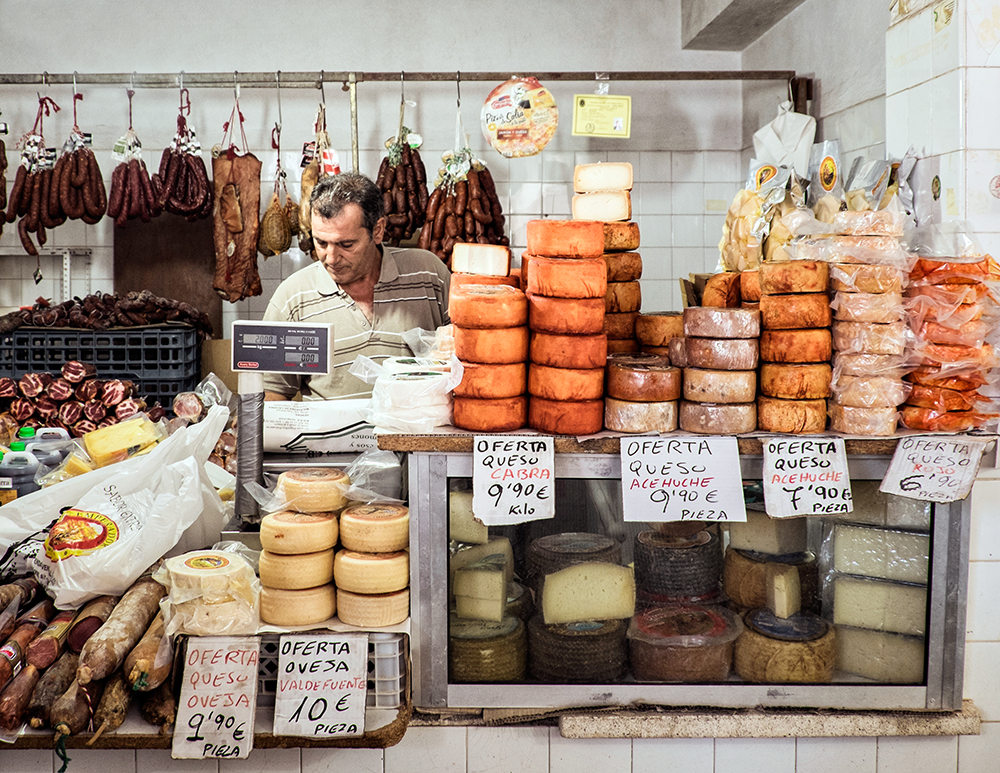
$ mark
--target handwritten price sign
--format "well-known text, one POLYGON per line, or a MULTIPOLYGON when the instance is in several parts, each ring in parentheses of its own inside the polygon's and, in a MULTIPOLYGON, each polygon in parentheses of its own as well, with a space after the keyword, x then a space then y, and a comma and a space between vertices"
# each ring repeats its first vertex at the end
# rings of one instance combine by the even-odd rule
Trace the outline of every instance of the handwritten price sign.
POLYGON ((367 688, 368 634, 304 635, 283 635, 279 641, 279 670, 275 705, 274 734, 326 738, 363 735, 364 729, 367 688))
POLYGON ((778 437, 763 440, 763 484, 766 512, 773 517, 786 517, 800 515, 817 515, 852 512, 853 508, 845 445, 842 439, 825 438, 812 440, 800 440, 778 437))
POLYGON ((643 438, 621 439, 621 456, 624 520, 649 522, 693 520, 730 522, 746 520, 737 439, 730 437, 678 438, 643 438))
POLYGON ((178 759, 229 758, 247 758, 252 749, 257 688, 259 652, 259 637, 192 637, 188 640, 183 683, 180 695, 172 745, 172 757, 178 759))
POLYGON ((983 454, 991 440, 983 440, 960 436, 914 436, 902 437, 898 443, 888 471, 879 488, 881 492, 932 502, 948 502, 960 500, 967 497, 977 476, 983 454))
POLYGON ((508 525, 554 517, 554 443, 552 437, 488 436, 476 436, 474 447, 473 494, 473 510, 477 518, 487 525, 508 525))

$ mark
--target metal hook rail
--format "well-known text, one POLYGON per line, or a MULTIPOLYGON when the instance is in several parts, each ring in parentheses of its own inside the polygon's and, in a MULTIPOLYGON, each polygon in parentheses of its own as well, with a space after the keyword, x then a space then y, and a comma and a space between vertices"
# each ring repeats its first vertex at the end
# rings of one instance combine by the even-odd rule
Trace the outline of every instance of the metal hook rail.
MULTIPOLYGON (((178 73, 0 73, 0 85, 50 86, 58 84, 127 85, 131 88, 232 88, 270 88, 275 86, 276 71, 252 72, 213 72, 191 73, 182 71, 178 73)), ((567 71, 529 72, 532 76, 543 82, 572 82, 615 81, 619 82, 750 81, 785 81, 794 97, 796 111, 806 113, 806 101, 811 94, 812 79, 798 78, 792 70, 678 70, 674 71, 567 71)), ((353 169, 358 172, 359 162, 357 109, 357 86, 362 83, 397 82, 456 82, 458 71, 438 72, 368 72, 320 70, 281 72, 280 83, 281 88, 318 89, 323 93, 324 83, 341 83, 343 90, 350 93, 353 169)), ((504 82, 512 76, 511 71, 495 72, 461 72, 460 79, 466 81, 504 82)))

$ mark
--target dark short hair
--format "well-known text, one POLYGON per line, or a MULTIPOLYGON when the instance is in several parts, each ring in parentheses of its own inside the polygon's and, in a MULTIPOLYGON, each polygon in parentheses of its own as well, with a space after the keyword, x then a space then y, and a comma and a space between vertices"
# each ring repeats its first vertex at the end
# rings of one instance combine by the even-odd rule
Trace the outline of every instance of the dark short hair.
POLYGON ((314 187, 310 196, 310 208, 325 219, 330 219, 338 216, 346 204, 355 203, 361 208, 363 216, 362 224, 371 234, 379 219, 384 216, 384 204, 382 194, 377 185, 367 176, 357 173, 342 173, 321 178, 314 187))

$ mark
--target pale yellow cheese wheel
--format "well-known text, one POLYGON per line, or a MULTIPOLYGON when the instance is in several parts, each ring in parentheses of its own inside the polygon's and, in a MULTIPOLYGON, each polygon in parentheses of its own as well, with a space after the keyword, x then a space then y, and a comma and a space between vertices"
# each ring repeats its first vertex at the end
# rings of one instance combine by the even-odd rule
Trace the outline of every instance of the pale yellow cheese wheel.
POLYGON ((305 554, 285 555, 262 550, 259 558, 258 571, 262 585, 282 589, 299 589, 315 587, 330 582, 334 572, 334 553, 332 549, 305 554))
POLYGON ((338 587, 337 593, 338 607, 338 617, 342 623, 364 628, 384 627, 402 622, 409 616, 409 588, 382 594, 357 594, 338 587))
POLYGON ((341 589, 360 594, 375 594, 390 593, 407 587, 409 583, 409 554, 405 551, 386 553, 365 553, 348 550, 341 550, 335 555, 333 573, 336 586, 341 589))
POLYGON ((388 553, 405 549, 409 543, 409 523, 408 508, 402 505, 385 503, 357 504, 345 509, 340 515, 340 538, 342 546, 350 550, 365 553, 388 553))
POLYGON ((302 513, 291 511, 281 511, 265 515, 260 524, 260 536, 262 548, 273 553, 288 554, 310 553, 332 548, 338 541, 338 526, 336 513, 302 513))
POLYGON ((306 625, 321 622, 334 616, 337 610, 337 592, 332 584, 328 583, 316 587, 301 589, 282 589, 262 586, 260 598, 260 616, 262 621, 273 625, 286 626, 306 625))
POLYGON ((287 509, 302 512, 329 512, 341 509, 345 503, 345 492, 351 481, 346 473, 336 468, 296 468, 280 473, 276 486, 275 493, 284 500, 287 509))

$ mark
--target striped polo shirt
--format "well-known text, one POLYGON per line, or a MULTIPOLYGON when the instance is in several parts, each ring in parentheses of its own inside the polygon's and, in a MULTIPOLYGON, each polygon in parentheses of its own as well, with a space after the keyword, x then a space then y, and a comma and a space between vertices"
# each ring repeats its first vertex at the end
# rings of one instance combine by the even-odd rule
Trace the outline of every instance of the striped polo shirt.
POLYGON ((321 262, 317 261, 298 271, 281 283, 268 304, 263 320, 333 324, 335 344, 332 371, 329 375, 312 377, 277 374, 264 374, 264 389, 291 397, 301 389, 303 399, 369 397, 373 387, 347 372, 356 357, 362 354, 376 361, 392 356, 408 356, 412 353, 400 334, 414 328, 432 330, 449 323, 448 310, 450 271, 436 255, 424 250, 398 248, 382 245, 382 261, 379 279, 374 289, 373 318, 371 324, 352 298, 338 286, 321 262))

